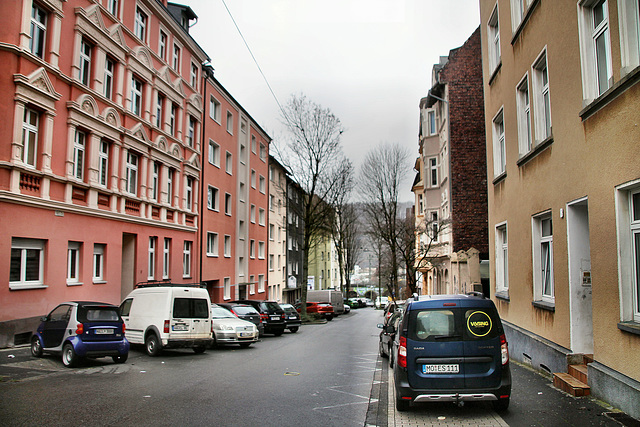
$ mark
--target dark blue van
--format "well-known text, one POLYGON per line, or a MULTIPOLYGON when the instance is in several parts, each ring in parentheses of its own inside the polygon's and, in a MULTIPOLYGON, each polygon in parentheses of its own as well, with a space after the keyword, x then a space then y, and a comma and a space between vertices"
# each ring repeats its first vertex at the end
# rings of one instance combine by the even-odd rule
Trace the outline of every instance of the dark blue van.
POLYGON ((394 341, 394 375, 396 391, 396 407, 398 411, 408 410, 412 402, 453 402, 459 404, 469 401, 491 401, 496 410, 507 410, 511 392, 511 379, 507 341, 494 302, 483 297, 468 295, 435 295, 417 297, 407 301, 394 341))

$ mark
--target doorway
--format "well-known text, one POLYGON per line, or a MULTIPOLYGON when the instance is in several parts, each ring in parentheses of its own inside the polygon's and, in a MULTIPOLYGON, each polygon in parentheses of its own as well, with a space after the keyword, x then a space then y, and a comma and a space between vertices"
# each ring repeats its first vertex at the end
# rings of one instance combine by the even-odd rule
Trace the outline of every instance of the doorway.
POLYGON ((137 235, 127 233, 123 233, 122 240, 122 250, 121 273, 121 299, 123 299, 133 290, 135 283, 136 246, 137 235))

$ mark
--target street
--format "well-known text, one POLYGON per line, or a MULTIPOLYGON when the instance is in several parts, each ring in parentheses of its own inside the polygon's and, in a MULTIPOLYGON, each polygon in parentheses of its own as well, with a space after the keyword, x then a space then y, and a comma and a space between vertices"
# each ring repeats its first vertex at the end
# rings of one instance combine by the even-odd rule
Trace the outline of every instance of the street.
POLYGON ((519 365, 512 364, 514 383, 511 407, 507 413, 498 416, 489 404, 468 404, 461 408, 451 405, 420 405, 403 414, 395 413, 392 380, 386 359, 380 359, 377 354, 378 334, 377 323, 381 321, 381 312, 368 308, 353 311, 325 324, 304 325, 297 334, 286 333, 280 337, 267 336, 247 350, 236 347, 216 348, 199 355, 190 350, 169 350, 152 359, 134 347, 126 364, 116 365, 109 358, 87 361, 76 369, 65 368, 58 357, 32 358, 27 347, 0 351, 0 416, 3 425, 49 425, 60 424, 137 425, 352 426, 478 425, 513 426, 615 426, 620 425, 602 414, 609 410, 588 399, 573 398, 553 388, 549 380, 519 365))

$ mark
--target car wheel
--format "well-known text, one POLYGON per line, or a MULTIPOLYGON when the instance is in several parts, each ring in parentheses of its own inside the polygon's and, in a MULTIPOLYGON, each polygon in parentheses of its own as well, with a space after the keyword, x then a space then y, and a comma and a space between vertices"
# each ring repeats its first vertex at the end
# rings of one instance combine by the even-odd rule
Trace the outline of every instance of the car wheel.
POLYGON ((77 365, 79 358, 75 352, 74 348, 73 348, 72 344, 68 343, 63 346, 62 357, 63 364, 67 367, 73 367, 77 365))
POLYGON ((333 318, 333 316, 329 315, 331 316, 327 316, 327 321, 331 321, 333 318))
POLYGON ((156 335, 152 333, 146 338, 145 343, 145 348, 148 355, 152 357, 158 356, 162 349, 162 345, 156 335))
POLYGON ((380 357, 384 358, 388 358, 390 356, 385 352, 383 343, 381 341, 379 344, 379 353, 380 357))
POLYGON ((41 357, 43 353, 42 347, 39 339, 37 336, 33 336, 31 340, 31 352, 34 357, 41 357))
POLYGON ((510 398, 503 398, 492 402, 493 407, 496 412, 503 412, 507 410, 509 406, 510 402, 510 398))
POLYGON ((127 354, 116 356, 112 356, 113 361, 118 364, 120 364, 125 363, 128 358, 128 352, 127 354))
POLYGON ((299 327, 292 327, 290 328, 289 329, 291 333, 296 333, 298 331, 299 327))
POLYGON ((398 397, 396 399, 396 410, 400 412, 404 412, 409 410, 410 408, 410 401, 408 400, 404 400, 398 397))
POLYGON ((241 348, 249 348, 251 344, 252 343, 241 343, 239 344, 241 348))
POLYGON ((201 354, 205 352, 206 350, 206 346, 204 345, 199 346, 193 347, 193 349, 194 353, 199 354, 201 354))

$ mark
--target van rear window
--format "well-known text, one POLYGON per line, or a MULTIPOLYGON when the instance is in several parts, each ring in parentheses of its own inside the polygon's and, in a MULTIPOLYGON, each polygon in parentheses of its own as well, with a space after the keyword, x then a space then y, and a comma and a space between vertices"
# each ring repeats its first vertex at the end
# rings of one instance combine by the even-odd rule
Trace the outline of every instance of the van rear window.
POLYGON ((208 307, 207 300, 200 298, 174 298, 173 315, 174 318, 208 318, 210 314, 208 307))
POLYGON ((452 309, 434 309, 414 310, 409 313, 408 331, 408 337, 413 340, 424 341, 470 341, 495 338, 502 333, 502 327, 496 311, 490 308, 479 308, 469 309, 456 308, 452 309))

